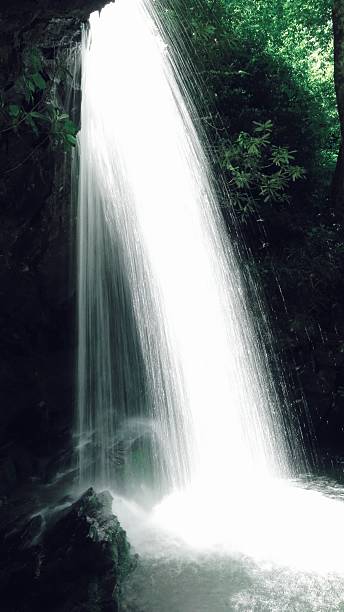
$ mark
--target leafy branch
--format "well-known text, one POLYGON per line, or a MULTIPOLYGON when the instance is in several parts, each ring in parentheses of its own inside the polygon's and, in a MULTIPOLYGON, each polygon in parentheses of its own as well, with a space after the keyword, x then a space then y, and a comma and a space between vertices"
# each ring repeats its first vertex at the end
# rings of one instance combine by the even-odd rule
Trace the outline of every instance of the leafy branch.
MULTIPOLYGON (((61 78, 65 77, 66 69, 56 66, 53 74, 49 76, 44 68, 41 54, 37 48, 32 48, 24 52, 22 59, 22 71, 11 87, 0 92, 0 134, 14 133, 20 136, 29 129, 34 136, 40 140, 34 151, 48 141, 53 148, 60 147, 70 148, 76 146, 76 136, 78 129, 67 113, 62 110, 56 101, 52 91, 58 73, 61 78)), ((17 168, 17 165, 4 172, 9 172, 17 168)), ((19 165, 31 157, 30 153, 19 165)))
POLYGON ((289 188, 290 184, 305 177, 305 170, 294 162, 296 151, 291 150, 287 147, 277 146, 272 143, 273 124, 270 120, 263 123, 254 122, 253 133, 242 132, 224 149, 222 157, 222 166, 227 174, 233 203, 239 210, 244 217, 254 211, 257 203, 261 202, 265 203, 290 202, 289 188))

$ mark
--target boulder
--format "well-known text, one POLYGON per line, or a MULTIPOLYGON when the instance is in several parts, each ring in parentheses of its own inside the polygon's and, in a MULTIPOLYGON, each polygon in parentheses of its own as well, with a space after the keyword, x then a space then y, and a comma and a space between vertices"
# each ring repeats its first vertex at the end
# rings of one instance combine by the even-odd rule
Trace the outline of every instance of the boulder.
POLYGON ((0 596, 2 612, 105 612, 118 612, 122 580, 136 566, 136 557, 131 553, 126 534, 112 510, 112 497, 108 491, 97 494, 91 487, 75 502, 71 504, 68 500, 54 511, 50 509, 33 516, 23 525, 12 526, 10 533, 6 528, 0 535, 1 556, 0 561, 0 596))

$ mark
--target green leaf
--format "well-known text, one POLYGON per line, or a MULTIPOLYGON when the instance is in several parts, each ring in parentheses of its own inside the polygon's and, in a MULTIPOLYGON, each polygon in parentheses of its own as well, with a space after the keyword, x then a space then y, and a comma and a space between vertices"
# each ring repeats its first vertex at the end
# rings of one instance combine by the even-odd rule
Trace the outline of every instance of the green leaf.
POLYGON ((297 179, 304 178, 305 174, 305 169, 299 166, 293 166, 291 167, 290 168, 290 176, 292 181, 295 182, 297 179))
POLYGON ((39 112, 35 111, 31 111, 30 114, 31 117, 35 119, 37 119, 48 122, 50 123, 51 121, 49 117, 39 112))
POLYGON ((253 123, 256 127, 255 126, 254 130, 256 133, 271 132, 273 127, 273 124, 271 120, 268 120, 268 121, 261 123, 262 122, 253 121, 253 123))
POLYGON ((32 79, 28 79, 26 82, 26 84, 30 92, 34 93, 36 90, 36 86, 33 80, 32 79))
POLYGON ((249 146, 248 149, 248 153, 252 155, 259 155, 259 146, 257 142, 253 141, 249 146))
POLYGON ((76 137, 71 134, 65 134, 65 141, 72 146, 76 146, 77 142, 77 141, 76 137))
POLYGON ((15 119, 19 117, 21 110, 19 106, 15 104, 10 104, 8 108, 8 111, 11 117, 15 119))
POLYGON ((69 133, 75 136, 77 134, 78 130, 78 128, 73 121, 72 121, 68 118, 69 119, 64 122, 64 130, 69 133))
POLYGON ((45 80, 39 72, 32 74, 31 77, 32 80, 38 89, 43 90, 46 88, 46 82, 45 80))
POLYGON ((39 51, 36 47, 34 47, 30 49, 29 53, 29 57, 30 63, 35 72, 39 72, 41 70, 42 66, 42 62, 41 55, 39 51))

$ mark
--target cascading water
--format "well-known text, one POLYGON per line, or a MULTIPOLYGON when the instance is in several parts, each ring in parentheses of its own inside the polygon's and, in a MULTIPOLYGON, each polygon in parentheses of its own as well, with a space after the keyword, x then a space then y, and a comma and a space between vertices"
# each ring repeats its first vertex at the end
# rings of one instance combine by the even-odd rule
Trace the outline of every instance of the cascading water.
MULTIPOLYGON (((278 400, 268 366, 268 358, 259 334, 254 331, 245 302, 245 292, 235 255, 221 217, 209 165, 196 126, 200 123, 185 86, 184 62, 170 46, 152 0, 118 0, 91 17, 89 31, 84 35, 82 65, 82 126, 79 142, 80 151, 78 237, 79 286, 78 291, 78 437, 80 484, 92 482, 124 493, 123 465, 127 467, 127 480, 133 479, 135 489, 145 477, 153 501, 165 496, 150 514, 148 523, 176 533, 190 544, 239 551, 252 557, 319 571, 340 568, 338 552, 327 546, 327 533, 321 534, 321 556, 315 552, 313 533, 321 512, 334 530, 344 513, 342 503, 280 479, 292 477, 293 464, 302 469, 297 435, 293 446, 285 441, 278 400), (149 473, 137 475, 137 462, 149 473), (211 521, 211 529, 204 530, 204 522, 211 521)), ((124 513, 138 517, 136 505, 124 503, 124 513)), ((148 525, 140 513, 140 524, 148 525)))
MULTIPOLYGON (((218 488, 235 477, 239 464, 242 476, 253 478, 288 472, 286 452, 279 422, 278 404, 265 359, 256 340, 245 305, 243 287, 235 257, 220 216, 208 164, 191 117, 195 112, 185 90, 171 51, 162 41, 158 18, 153 15, 151 3, 121 0, 91 18, 91 28, 84 45, 80 188, 79 365, 80 467, 83 478, 90 464, 94 466, 93 477, 112 483, 109 449, 115 437, 116 423, 122 407, 118 405, 118 392, 125 396, 139 365, 127 357, 131 347, 141 354, 147 391, 146 404, 140 412, 153 418, 158 447, 156 453, 161 468, 160 478, 174 488, 194 483, 218 488), (124 362, 121 380, 114 372, 118 361, 124 362), (113 310, 123 310, 122 321, 113 310), (137 332, 136 346, 133 340, 134 328, 137 332)), ((133 416, 138 411, 127 403, 121 417, 133 416)))

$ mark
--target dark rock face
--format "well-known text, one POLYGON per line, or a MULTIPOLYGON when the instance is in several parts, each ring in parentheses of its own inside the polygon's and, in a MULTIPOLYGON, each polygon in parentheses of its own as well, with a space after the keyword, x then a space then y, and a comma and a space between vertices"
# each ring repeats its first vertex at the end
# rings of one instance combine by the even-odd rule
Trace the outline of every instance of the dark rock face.
POLYGON ((1 27, 2 31, 6 31, 17 34, 24 28, 33 30, 35 22, 40 21, 46 24, 54 18, 73 18, 79 21, 86 21, 92 11, 99 10, 107 4, 110 0, 14 0, 4 4, 0 11, 0 19, 7 23, 2 23, 1 27))
MULTIPOLYGON (((300 330, 295 336, 290 338, 286 351, 289 358, 289 364, 294 364, 291 379, 288 381, 295 407, 301 410, 306 401, 310 422, 304 418, 305 424, 305 441, 307 441, 307 433, 312 425, 311 435, 312 440, 320 465, 323 459, 325 468, 337 457, 343 457, 344 414, 343 386, 344 364, 343 345, 341 341, 344 329, 337 323, 342 320, 336 313, 328 313, 326 320, 319 322, 319 328, 309 329, 307 334, 301 335, 300 330)), ((286 344, 286 335, 279 337, 280 345, 286 344)))
MULTIPOLYGON (((119 603, 121 580, 135 565, 125 533, 111 510, 112 498, 107 492, 97 495, 91 488, 74 504, 69 497, 52 506, 45 496, 56 498, 56 490, 49 484, 60 480, 61 471, 69 476, 73 462, 72 444, 75 358, 75 283, 74 260, 75 208, 73 204, 71 178, 71 153, 60 147, 49 146, 47 140, 24 125, 19 130, 5 129, 0 138, 0 505, 0 608, 4 612, 117 612, 119 603)), ((24 70, 25 55, 31 47, 38 48, 42 58, 42 72, 49 85, 49 93, 61 109, 72 113, 77 124, 80 105, 78 76, 72 86, 54 71, 54 65, 67 65, 73 49, 77 50, 81 35, 81 28, 91 12, 105 5, 107 0, 14 0, 0 7, 0 92, 15 96, 15 83, 24 70)))
POLYGON ((1 550, 0 565, 0 586, 1 608, 4 612, 95 612, 116 612, 119 608, 121 583, 124 578, 136 566, 136 558, 131 554, 126 535, 112 511, 112 498, 108 492, 97 494, 90 488, 72 506, 67 500, 67 507, 54 513, 38 514, 21 524, 18 519, 9 533, 7 524, 5 531, 0 531, 1 550))
MULTIPOLYGON (((48 464, 62 456, 65 464, 69 449, 73 414, 75 356, 75 331, 74 327, 75 291, 73 246, 75 211, 71 205, 70 154, 61 148, 52 149, 46 141, 22 126, 19 134, 7 129, 0 138, 0 406, 0 494, 9 493, 29 476, 37 475, 45 479, 51 468, 48 464)), ((91 12, 105 5, 107 0, 13 0, 0 6, 0 91, 11 92, 18 77, 23 71, 23 59, 28 49, 35 47, 39 49, 48 74, 55 62, 66 64, 72 47, 76 48, 80 40, 82 26, 91 12)), ((68 85, 62 76, 54 75, 52 93, 62 108, 68 96, 68 85)), ((75 92, 76 107, 80 106, 80 92, 75 92)))

